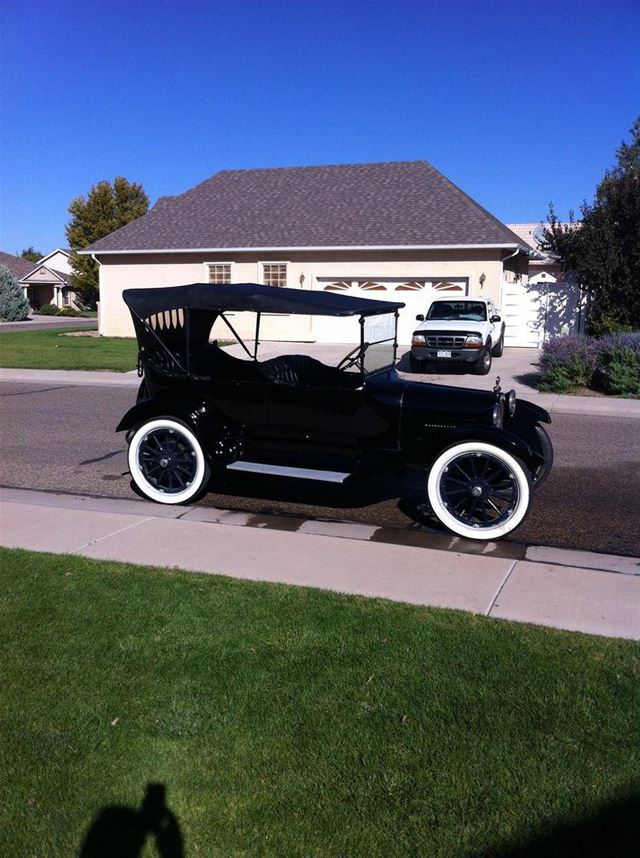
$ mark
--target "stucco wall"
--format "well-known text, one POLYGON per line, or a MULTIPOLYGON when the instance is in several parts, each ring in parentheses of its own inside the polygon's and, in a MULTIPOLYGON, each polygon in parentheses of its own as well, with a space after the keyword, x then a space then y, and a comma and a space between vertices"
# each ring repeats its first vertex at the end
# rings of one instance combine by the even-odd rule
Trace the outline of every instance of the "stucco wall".
MULTIPOLYGON (((100 333, 109 336, 133 336, 133 329, 128 311, 122 299, 123 289, 178 285, 196 282, 206 282, 208 278, 207 262, 230 262, 232 282, 262 282, 261 262, 273 261, 288 262, 287 287, 309 289, 318 288, 317 279, 330 277, 339 280, 353 278, 468 278, 470 294, 490 297, 499 305, 503 266, 501 260, 507 253, 503 250, 482 250, 393 252, 299 252, 284 254, 245 253, 236 255, 203 253, 165 254, 98 255, 100 266, 100 333), (480 287, 480 276, 485 275, 484 285, 480 287)), ((260 335, 265 339, 289 339, 316 340, 311 319, 306 316, 296 317, 264 316, 260 335)), ((240 314, 231 320, 241 334, 253 331, 253 318, 240 314)), ((403 301, 411 292, 374 293, 370 296, 403 301)), ((229 334, 224 327, 215 331, 221 337, 229 334)), ((413 305, 405 312, 415 312, 413 305)))

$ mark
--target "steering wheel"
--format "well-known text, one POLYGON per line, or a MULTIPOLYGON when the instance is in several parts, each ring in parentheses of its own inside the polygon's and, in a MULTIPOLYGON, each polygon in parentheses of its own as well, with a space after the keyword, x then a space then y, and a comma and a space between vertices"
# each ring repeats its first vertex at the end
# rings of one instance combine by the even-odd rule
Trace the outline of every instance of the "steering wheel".
POLYGON ((341 361, 337 365, 336 369, 349 369, 357 363, 361 354, 363 355, 369 345, 365 343, 364 345, 358 345, 343 357, 341 361))

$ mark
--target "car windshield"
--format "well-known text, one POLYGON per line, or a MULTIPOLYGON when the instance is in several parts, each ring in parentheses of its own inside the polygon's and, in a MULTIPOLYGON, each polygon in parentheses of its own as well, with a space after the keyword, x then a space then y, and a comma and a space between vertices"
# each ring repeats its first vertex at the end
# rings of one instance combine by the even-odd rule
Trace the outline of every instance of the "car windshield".
POLYGON ((487 317, 486 306, 483 302, 477 301, 439 301, 432 304, 427 315, 427 320, 433 320, 452 321, 456 320, 469 321, 486 321, 487 317))

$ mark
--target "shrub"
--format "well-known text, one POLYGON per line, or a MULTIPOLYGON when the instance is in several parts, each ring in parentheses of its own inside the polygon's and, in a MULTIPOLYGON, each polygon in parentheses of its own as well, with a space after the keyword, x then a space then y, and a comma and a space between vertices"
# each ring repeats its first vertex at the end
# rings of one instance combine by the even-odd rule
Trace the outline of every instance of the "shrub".
POLYGON ((59 314, 59 308, 52 304, 43 304, 37 312, 40 315, 51 316, 59 314))
POLYGON ((617 333, 604 337, 599 341, 600 357, 599 366, 594 379, 597 384, 608 393, 619 396, 640 396, 640 332, 633 333, 617 333))
POLYGON ((561 336, 552 338, 544 344, 540 364, 543 378, 540 386, 540 390, 555 392, 567 392, 577 388, 586 386, 590 383, 597 365, 599 351, 597 343, 594 339, 583 336, 561 336))
POLYGON ((0 319, 7 321, 22 321, 27 319, 29 315, 29 303, 17 281, 6 266, 0 265, 0 319))
POLYGON ((600 338, 586 337, 554 337, 544 344, 540 364, 543 376, 539 388, 544 391, 563 393, 572 392, 581 387, 593 387, 612 395, 625 396, 640 396, 640 332, 616 332, 600 338))
POLYGON ((74 308, 69 306, 70 307, 64 307, 60 309, 58 315, 62 316, 71 317, 78 317, 83 315, 81 312, 74 308))

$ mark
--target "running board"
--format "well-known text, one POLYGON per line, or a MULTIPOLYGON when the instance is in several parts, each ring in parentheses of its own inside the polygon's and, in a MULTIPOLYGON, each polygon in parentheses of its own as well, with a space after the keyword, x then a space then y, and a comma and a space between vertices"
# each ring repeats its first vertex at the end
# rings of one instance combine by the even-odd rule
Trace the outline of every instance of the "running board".
POLYGON ((350 474, 341 472, 284 466, 253 462, 241 460, 237 460, 227 465, 227 469, 236 471, 256 473, 275 476, 299 478, 303 479, 337 483, 343 483, 350 474))

